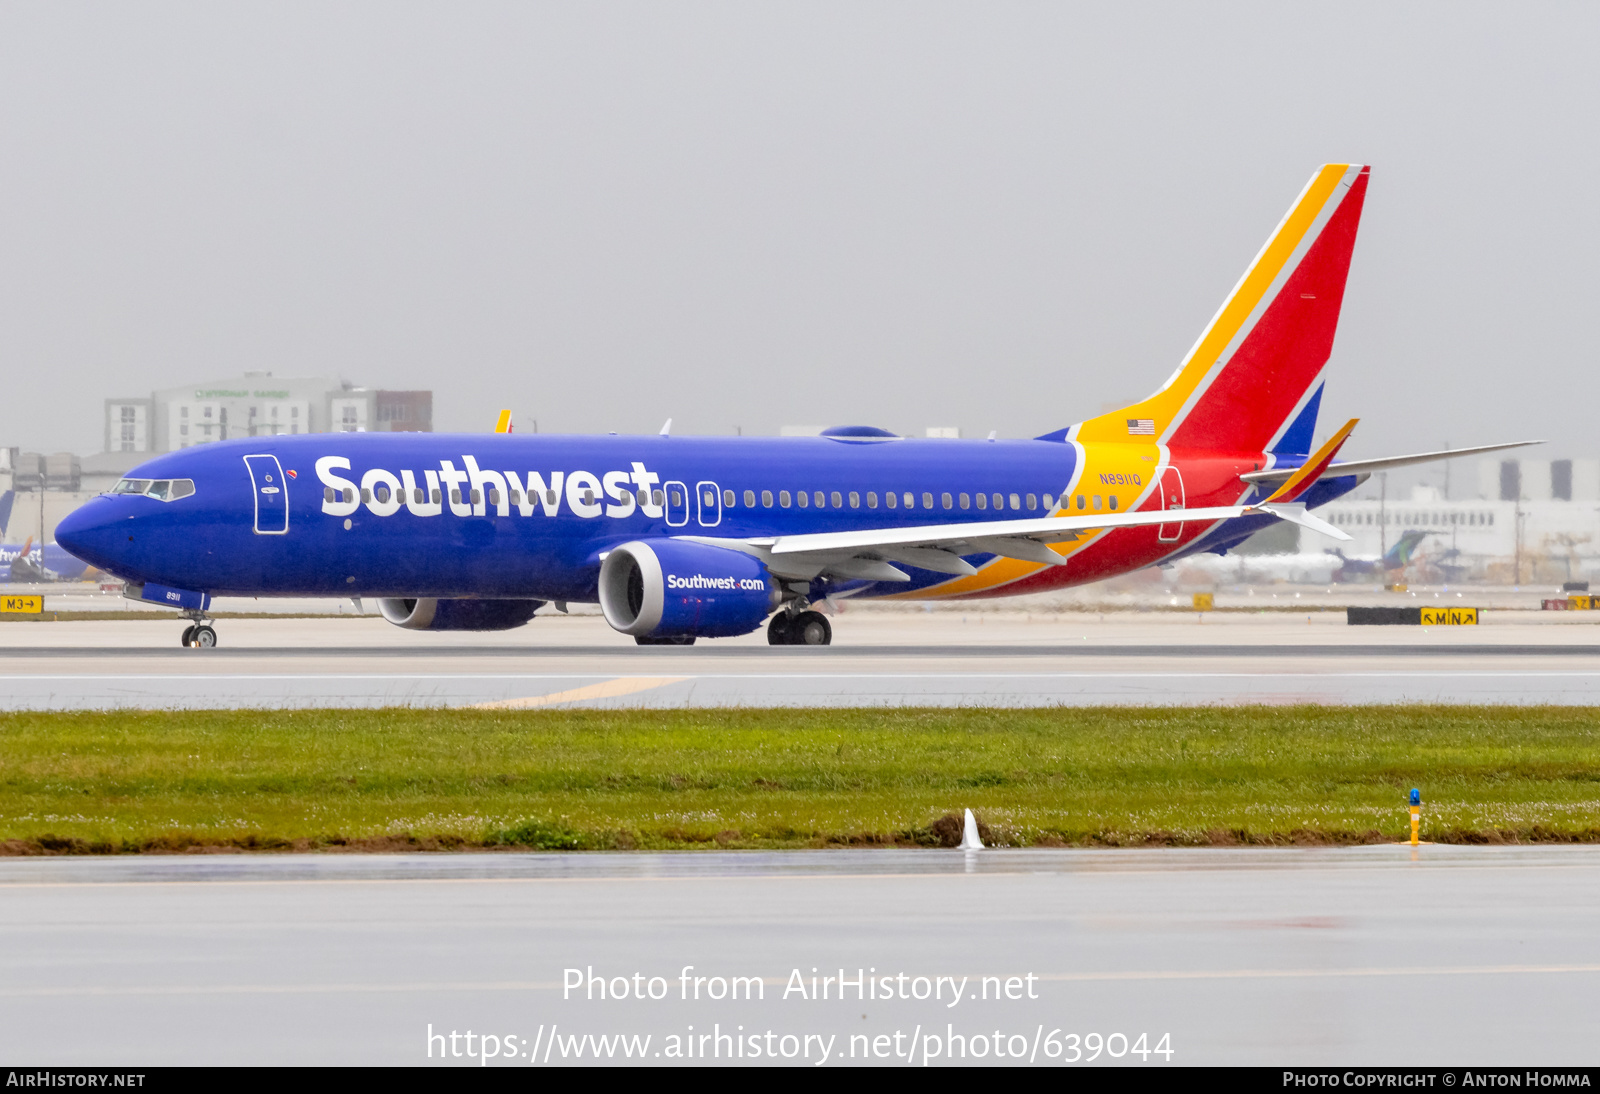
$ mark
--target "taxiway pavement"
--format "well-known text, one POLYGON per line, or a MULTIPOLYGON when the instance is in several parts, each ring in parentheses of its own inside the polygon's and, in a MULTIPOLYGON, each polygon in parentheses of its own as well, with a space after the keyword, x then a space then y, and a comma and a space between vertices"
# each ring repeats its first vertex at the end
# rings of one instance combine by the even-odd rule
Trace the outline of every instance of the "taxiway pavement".
POLYGON ((857 609, 835 620, 835 645, 825 648, 769 648, 760 634, 683 648, 637 647, 593 616, 540 617, 527 627, 499 634, 415 633, 369 618, 237 619, 218 622, 221 645, 212 651, 179 648, 177 620, 43 622, 0 626, 0 709, 448 706, 667 708, 692 707, 933 705, 937 706, 1140 705, 1274 703, 1600 703, 1600 629, 1582 613, 1491 612, 1479 627, 1349 627, 1340 613, 1177 614, 883 612, 857 609))
POLYGON ((665 1064, 669 1036, 708 1035, 706 1063, 725 1063, 741 1035, 796 1053, 778 1063, 818 1063, 828 1037, 830 1063, 910 1064, 948 1061, 951 1033, 964 1037, 968 1064, 1060 1063, 1075 1034, 1080 1061, 1099 1042, 1099 1064, 1158 1066, 1129 1047, 1170 1047, 1172 1064, 1364 1065, 1542 1065, 1592 1063, 1600 958, 1592 911, 1600 902, 1600 848, 1378 846, 1356 849, 935 851, 553 855, 319 855, 0 860, 0 1055, 34 1065, 474 1063, 460 1034, 493 1035, 500 1065, 540 1066, 592 1058, 592 1036, 650 1036, 643 1060, 665 1064), (838 997, 839 970, 893 978, 878 998, 838 997), (711 999, 735 976, 759 980, 755 1000, 711 999), (607 980, 608 998, 588 998, 590 974, 607 980), (582 970, 583 989, 567 992, 568 969, 582 970))

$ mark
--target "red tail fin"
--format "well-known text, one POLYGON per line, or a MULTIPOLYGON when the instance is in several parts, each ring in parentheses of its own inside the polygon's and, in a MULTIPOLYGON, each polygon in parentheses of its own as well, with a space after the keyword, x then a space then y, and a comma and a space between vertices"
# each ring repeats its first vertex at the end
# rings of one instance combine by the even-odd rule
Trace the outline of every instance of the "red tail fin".
POLYGON ((1131 435, 1151 435, 1174 447, 1261 452, 1280 434, 1321 374, 1330 354, 1370 171, 1362 165, 1331 164, 1317 172, 1179 368, 1158 393, 1130 407, 1083 422, 1068 433, 1072 439, 1087 441, 1125 440, 1131 435))

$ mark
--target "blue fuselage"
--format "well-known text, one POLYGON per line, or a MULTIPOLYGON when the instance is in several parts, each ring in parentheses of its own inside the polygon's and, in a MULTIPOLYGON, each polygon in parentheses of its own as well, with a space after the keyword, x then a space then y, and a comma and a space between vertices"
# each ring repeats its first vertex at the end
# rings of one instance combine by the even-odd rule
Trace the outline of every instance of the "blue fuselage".
MULTIPOLYGON (((529 598, 594 601, 601 555, 621 542, 656 537, 698 536, 730 539, 1048 516, 1057 498, 1074 488, 1078 448, 1058 441, 862 440, 855 439, 362 433, 280 436, 208 444, 156 457, 127 474, 127 479, 192 482, 192 492, 166 499, 140 494, 102 494, 69 516, 57 530, 57 540, 80 558, 126 580, 222 595, 529 598)), ((859 593, 907 593, 949 581, 949 576, 910 568, 912 580, 858 588, 859 593)), ((1231 538, 1219 527, 1189 546, 1197 549, 1231 538)), ((1239 538, 1258 527, 1240 523, 1239 538)))

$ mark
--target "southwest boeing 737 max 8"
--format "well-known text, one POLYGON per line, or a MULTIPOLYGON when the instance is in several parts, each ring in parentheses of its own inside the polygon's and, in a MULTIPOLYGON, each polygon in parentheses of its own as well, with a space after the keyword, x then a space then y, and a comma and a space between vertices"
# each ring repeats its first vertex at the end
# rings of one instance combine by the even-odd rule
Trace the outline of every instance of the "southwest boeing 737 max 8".
POLYGON ((407 628, 498 630, 527 623, 542 602, 598 602, 610 626, 644 644, 680 644, 766 628, 772 644, 828 644, 831 624, 811 606, 830 597, 933 599, 1014 595, 1091 582, 1202 551, 1223 551, 1279 519, 1347 540, 1310 510, 1351 490, 1375 470, 1514 445, 1339 463, 1334 458, 1356 423, 1351 420, 1313 453, 1311 442, 1369 175, 1365 166, 1336 164, 1318 170, 1176 372, 1153 396, 1122 410, 1024 441, 914 440, 866 427, 842 427, 808 438, 396 434, 312 434, 220 442, 160 455, 64 519, 55 536, 74 555, 129 582, 128 595, 172 606, 192 619, 183 642, 208 647, 217 639, 205 616, 212 595, 376 597, 387 620, 407 628))

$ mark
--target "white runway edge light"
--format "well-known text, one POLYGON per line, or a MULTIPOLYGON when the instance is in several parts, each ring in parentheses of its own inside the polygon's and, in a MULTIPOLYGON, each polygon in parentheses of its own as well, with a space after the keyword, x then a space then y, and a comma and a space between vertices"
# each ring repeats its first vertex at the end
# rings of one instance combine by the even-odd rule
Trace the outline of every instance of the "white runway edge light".
POLYGON ((958 849, 969 851, 985 849, 979 834, 977 824, 972 809, 965 809, 963 839, 958 849))

